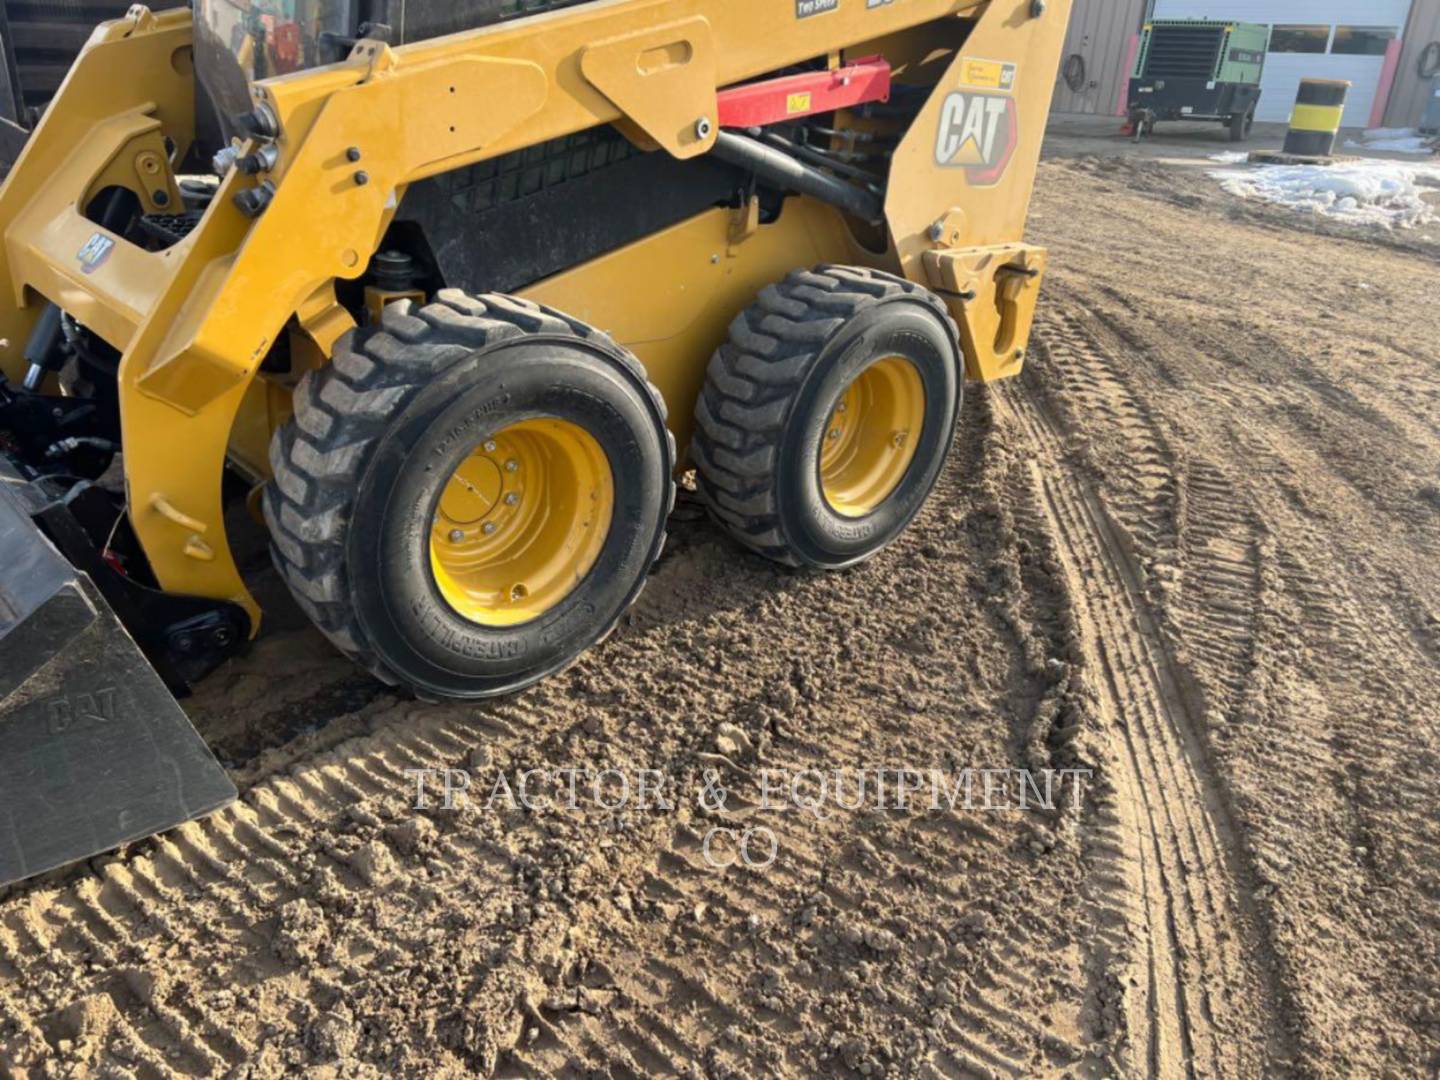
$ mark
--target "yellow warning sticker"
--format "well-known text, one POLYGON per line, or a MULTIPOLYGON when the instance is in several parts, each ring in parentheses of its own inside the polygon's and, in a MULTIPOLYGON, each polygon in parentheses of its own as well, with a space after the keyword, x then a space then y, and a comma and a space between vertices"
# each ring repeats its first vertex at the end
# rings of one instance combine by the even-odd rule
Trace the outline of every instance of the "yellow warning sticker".
POLYGON ((961 85, 1007 92, 1013 91, 1018 69, 1016 63, 969 58, 965 58, 962 63, 960 78, 961 85))
POLYGON ((787 95, 787 115, 792 115, 809 112, 812 108, 812 93, 807 92, 787 95))

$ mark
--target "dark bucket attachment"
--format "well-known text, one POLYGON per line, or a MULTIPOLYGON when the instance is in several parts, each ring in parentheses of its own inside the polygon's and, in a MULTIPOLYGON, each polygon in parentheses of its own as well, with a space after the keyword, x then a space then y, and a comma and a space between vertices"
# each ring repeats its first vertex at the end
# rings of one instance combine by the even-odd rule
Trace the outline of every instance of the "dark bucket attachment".
POLYGON ((236 799, 236 789, 142 653, 88 577, 76 571, 31 519, 19 482, 0 467, 0 886, 98 854, 212 812, 236 799))

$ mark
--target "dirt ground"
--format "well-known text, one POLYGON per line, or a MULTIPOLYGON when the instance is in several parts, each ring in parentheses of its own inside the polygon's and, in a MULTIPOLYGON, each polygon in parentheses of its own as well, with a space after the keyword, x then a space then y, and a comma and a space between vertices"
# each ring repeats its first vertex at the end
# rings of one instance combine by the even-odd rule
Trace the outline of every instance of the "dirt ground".
POLYGON ((358 675, 292 613, 186 706, 243 788, 235 810, 0 896, 0 1075, 429 1076, 1436 1076, 1440 1065, 1440 395, 1438 227, 1393 235, 1334 228, 1224 196, 1193 158, 1127 157, 1123 144, 1059 138, 1040 171, 1031 232, 1053 255, 1031 360, 1019 381, 968 391, 960 442, 932 503, 904 539, 864 568, 823 578, 789 573, 739 552, 682 496, 667 553, 621 629, 568 673, 518 698, 465 709, 407 703, 358 675), (754 795, 761 771, 900 767, 1085 770, 1048 809, 765 809, 754 795), (686 793, 717 777, 733 795, 721 811, 684 796, 668 808, 484 806, 494 776, 545 767, 660 771, 686 793), (712 828, 764 825, 777 842, 772 866, 714 868, 703 845, 712 828), (475 779, 467 809, 415 808, 415 769, 466 769, 475 779))

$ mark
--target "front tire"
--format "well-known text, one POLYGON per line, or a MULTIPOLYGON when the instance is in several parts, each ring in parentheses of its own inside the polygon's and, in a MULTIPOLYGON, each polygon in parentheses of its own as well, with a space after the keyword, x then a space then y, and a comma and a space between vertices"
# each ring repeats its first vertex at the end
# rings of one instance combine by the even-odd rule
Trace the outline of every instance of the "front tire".
POLYGON ((295 392, 295 416, 277 431, 270 448, 274 479, 265 489, 264 506, 276 566, 304 610, 336 646, 383 681, 408 687, 423 698, 475 699, 516 691, 565 667, 609 631, 638 595, 664 541, 665 520, 673 503, 674 448, 662 400, 635 358, 597 330, 540 305, 503 296, 470 297, 449 289, 424 308, 404 301, 386 307, 380 326, 343 337, 330 364, 305 376, 295 392))
POLYGON ((917 514, 938 479, 951 445, 961 402, 963 365, 957 329, 940 298, 910 281, 877 271, 829 265, 790 274, 782 283, 769 287, 731 325, 729 340, 713 356, 696 412, 696 430, 691 449, 699 491, 715 518, 743 545, 785 565, 837 570, 867 560, 893 541, 917 514))

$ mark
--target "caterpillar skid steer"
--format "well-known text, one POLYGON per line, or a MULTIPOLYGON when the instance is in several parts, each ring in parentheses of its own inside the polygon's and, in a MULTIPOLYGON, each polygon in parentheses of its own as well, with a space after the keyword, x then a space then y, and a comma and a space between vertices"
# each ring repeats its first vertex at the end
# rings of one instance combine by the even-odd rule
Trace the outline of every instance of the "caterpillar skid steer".
POLYGON ((0 191, 0 884, 32 875, 217 809, 235 792, 174 699, 261 632, 261 615, 226 536, 249 513, 266 524, 274 563, 298 604, 337 648, 382 680, 426 699, 474 699, 514 691, 561 669, 616 626, 661 550, 677 481, 689 473, 717 523, 749 550, 792 567, 840 570, 877 553, 909 524, 936 482, 954 435, 964 381, 1001 379, 1021 369, 1046 257, 1023 233, 1069 0, 193 0, 193 11, 135 8, 95 30, 0 191))

